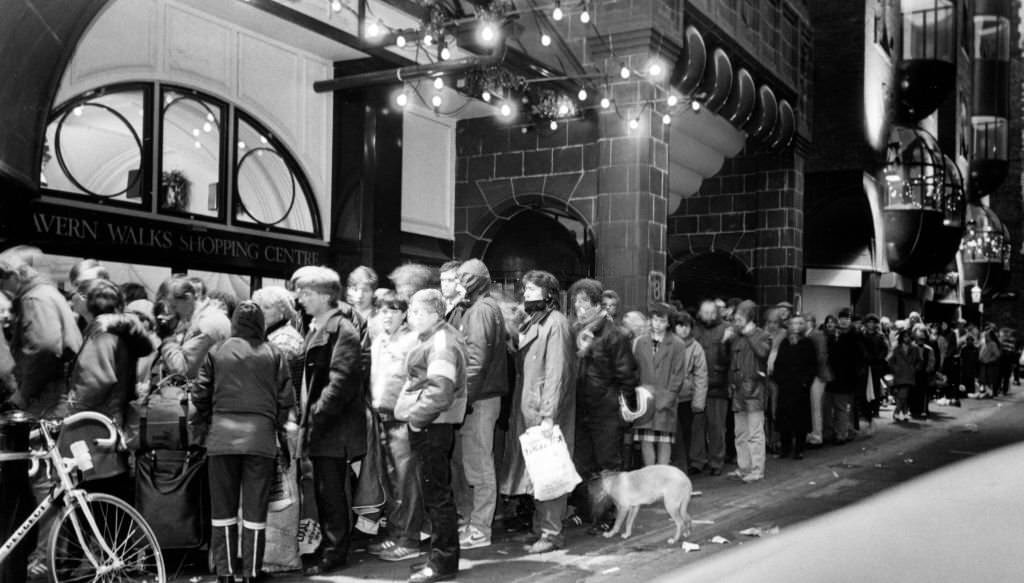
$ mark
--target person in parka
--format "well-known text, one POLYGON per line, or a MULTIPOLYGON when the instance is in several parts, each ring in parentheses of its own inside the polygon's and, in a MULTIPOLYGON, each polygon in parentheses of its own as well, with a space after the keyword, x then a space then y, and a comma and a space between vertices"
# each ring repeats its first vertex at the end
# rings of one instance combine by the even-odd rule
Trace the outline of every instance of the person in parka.
POLYGON ((208 427, 204 441, 208 456, 212 530, 210 547, 219 583, 230 583, 238 573, 244 583, 255 582, 261 571, 266 542, 266 526, 270 491, 276 469, 278 446, 276 437, 282 429, 295 403, 295 394, 291 382, 288 359, 284 352, 265 340, 265 324, 263 311, 255 302, 245 301, 238 305, 232 318, 232 336, 209 353, 198 375, 194 400, 197 418, 203 427, 208 427), (238 511, 241 500, 242 523, 239 529, 238 511))
POLYGON ((648 314, 651 331, 635 340, 633 350, 640 377, 640 383, 651 391, 654 397, 655 414, 648 422, 634 425, 634 440, 640 442, 643 465, 668 464, 673 444, 679 439, 689 442, 688 435, 684 438, 676 434, 677 427, 678 405, 685 378, 684 347, 682 342, 674 333, 675 310, 664 304, 651 306, 648 314))
POLYGON ((49 280, 37 272, 33 266, 36 257, 43 253, 35 247, 17 246, 0 253, 0 289, 13 297, 10 349, 14 362, 13 376, 18 387, 10 399, 12 405, 36 417, 47 417, 56 413, 67 390, 66 365, 74 358, 82 344, 82 336, 74 315, 66 299, 49 280))
MULTIPOLYGON (((510 423, 505 450, 505 460, 502 465, 501 494, 511 496, 533 494, 533 487, 526 469, 519 438, 530 428, 539 427, 547 434, 556 426, 561 430, 571 456, 574 444, 575 416, 575 352, 573 338, 568 320, 558 309, 559 285, 554 275, 544 271, 529 271, 523 277, 525 311, 529 318, 520 325, 517 341, 517 371, 510 423)), ((532 554, 545 552, 564 547, 565 541, 562 531, 562 519, 566 511, 568 494, 549 501, 534 501, 533 534, 535 539, 523 549, 532 554)))
POLYGON ((738 304, 733 314, 732 326, 726 330, 722 340, 728 344, 731 355, 729 370, 729 379, 735 425, 735 434, 738 468, 732 475, 748 483, 761 480, 764 476, 766 451, 765 424, 767 359, 771 350, 771 337, 755 323, 757 306, 753 301, 746 300, 738 304))
POLYGON ((312 319, 304 344, 304 364, 301 378, 296 380, 300 388, 300 447, 312 462, 316 502, 323 536, 317 562, 305 570, 306 575, 326 574, 346 565, 351 536, 352 518, 350 489, 351 473, 349 462, 366 454, 366 416, 367 400, 364 390, 361 341, 359 333, 342 308, 347 306, 340 302, 342 289, 340 277, 335 271, 325 267, 305 267, 292 278, 300 304, 312 319))
POLYGON ((501 408, 502 397, 508 392, 507 357, 507 336, 504 317, 499 302, 488 294, 491 283, 489 271, 480 260, 470 259, 458 267, 459 280, 466 291, 465 298, 469 305, 462 317, 459 329, 464 335, 466 349, 467 409, 465 420, 458 432, 454 457, 456 470, 463 473, 464 483, 456 480, 456 484, 468 486, 456 489, 456 501, 465 525, 460 536, 460 545, 463 550, 485 547, 491 545, 491 529, 497 501, 497 485, 494 458, 494 434, 501 408))

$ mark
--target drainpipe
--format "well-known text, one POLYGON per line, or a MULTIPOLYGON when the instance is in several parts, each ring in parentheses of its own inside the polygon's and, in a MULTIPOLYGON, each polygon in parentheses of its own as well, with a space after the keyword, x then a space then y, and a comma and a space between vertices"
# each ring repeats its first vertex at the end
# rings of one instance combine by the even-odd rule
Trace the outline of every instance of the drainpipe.
POLYGON ((313 87, 315 92, 324 93, 384 84, 401 83, 423 78, 430 78, 457 73, 477 67, 488 67, 496 64, 504 58, 506 49, 505 39, 503 34, 501 40, 489 54, 470 56, 455 60, 419 65, 412 65, 395 69, 363 73, 314 82, 313 87))

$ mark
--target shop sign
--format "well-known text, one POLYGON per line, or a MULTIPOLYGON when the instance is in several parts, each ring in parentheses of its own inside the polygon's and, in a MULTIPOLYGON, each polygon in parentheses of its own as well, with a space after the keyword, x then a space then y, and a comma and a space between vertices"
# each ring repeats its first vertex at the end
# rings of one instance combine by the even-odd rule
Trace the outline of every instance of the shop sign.
POLYGON ((650 271, 648 277, 648 285, 649 301, 655 303, 664 301, 666 277, 664 272, 660 271, 650 271))
POLYGON ((326 263, 326 245, 297 243, 268 236, 256 236, 196 225, 183 225, 118 214, 99 212, 41 202, 32 206, 31 227, 33 242, 45 250, 69 255, 158 265, 181 266, 257 274, 289 274, 297 267, 305 265, 320 265, 326 263))

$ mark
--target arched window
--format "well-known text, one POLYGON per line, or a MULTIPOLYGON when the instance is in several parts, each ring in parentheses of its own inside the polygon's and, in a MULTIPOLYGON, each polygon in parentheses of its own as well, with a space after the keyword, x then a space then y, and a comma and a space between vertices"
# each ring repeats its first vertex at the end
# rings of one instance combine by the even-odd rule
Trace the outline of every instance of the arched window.
POLYGON ((77 96, 55 109, 47 129, 41 179, 45 194, 206 222, 225 224, 267 232, 280 232, 319 238, 322 230, 316 203, 309 183, 300 166, 281 140, 251 115, 222 100, 188 88, 156 83, 138 83, 107 86, 77 96))

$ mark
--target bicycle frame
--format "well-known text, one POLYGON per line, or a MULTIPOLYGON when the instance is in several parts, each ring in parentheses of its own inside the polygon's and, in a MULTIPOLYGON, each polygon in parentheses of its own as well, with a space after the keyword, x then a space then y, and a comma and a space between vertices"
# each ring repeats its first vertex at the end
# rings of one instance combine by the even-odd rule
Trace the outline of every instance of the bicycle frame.
MULTIPOLYGON (((88 505, 85 492, 77 488, 71 477, 71 470, 78 467, 78 459, 67 459, 62 457, 50 432, 41 421, 38 434, 42 436, 45 442, 46 453, 32 452, 13 454, 4 454, 3 459, 7 461, 48 457, 57 474, 59 480, 57 485, 5 542, 0 547, 0 565, 4 562, 10 554, 55 503, 66 497, 70 497, 70 504, 80 509, 95 539, 100 545, 100 549, 108 558, 116 556, 105 540, 88 505)), ((80 420, 94 420, 103 423, 110 433, 111 438, 94 440, 97 446, 115 447, 118 439, 118 432, 107 417, 91 412, 81 412, 70 416, 63 422, 64 427, 80 420)), ((103 563, 85 541, 82 526, 76 512, 69 515, 79 543, 89 561, 99 574, 123 566, 117 563, 103 568, 103 563)))

